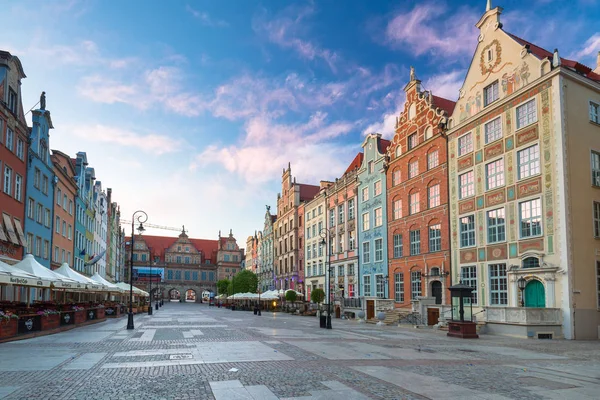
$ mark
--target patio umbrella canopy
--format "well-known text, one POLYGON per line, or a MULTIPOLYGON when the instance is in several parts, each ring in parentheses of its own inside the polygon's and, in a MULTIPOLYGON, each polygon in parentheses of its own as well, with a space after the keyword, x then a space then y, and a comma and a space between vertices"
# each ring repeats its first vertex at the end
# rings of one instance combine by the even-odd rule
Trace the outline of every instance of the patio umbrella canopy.
POLYGON ((75 280, 86 285, 89 290, 102 291, 107 291, 108 287, 89 278, 75 271, 69 267, 67 263, 63 263, 60 267, 53 272, 64 276, 71 279, 75 280))
POLYGON ((14 267, 19 269, 38 278, 44 279, 50 281, 55 288, 66 289, 85 289, 85 285, 82 283, 62 275, 56 273, 38 263, 31 254, 27 254, 22 261, 14 265, 14 267))
POLYGON ((108 288, 107 291, 111 292, 120 293, 124 291, 121 288, 114 284, 107 281, 96 272, 90 279, 99 283, 102 284, 108 288))
POLYGON ((46 279, 42 279, 16 268, 10 266, 4 262, 0 261, 0 284, 22 286, 27 286, 47 288, 50 287, 51 282, 46 279))
MULTIPOLYGON (((117 287, 121 289, 125 292, 129 292, 130 288, 130 286, 128 283, 122 282, 118 282, 116 285, 117 287)), ((134 286, 132 286, 133 292, 136 295, 140 296, 144 296, 146 292, 134 286)))

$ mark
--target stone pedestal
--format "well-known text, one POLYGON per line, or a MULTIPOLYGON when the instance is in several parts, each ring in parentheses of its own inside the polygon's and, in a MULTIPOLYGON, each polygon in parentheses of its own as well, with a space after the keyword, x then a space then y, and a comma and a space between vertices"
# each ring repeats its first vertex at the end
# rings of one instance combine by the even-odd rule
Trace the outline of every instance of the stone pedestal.
POLYGON ((472 322, 448 321, 448 329, 447 336, 461 338, 477 338, 479 337, 476 331, 476 323, 472 322))

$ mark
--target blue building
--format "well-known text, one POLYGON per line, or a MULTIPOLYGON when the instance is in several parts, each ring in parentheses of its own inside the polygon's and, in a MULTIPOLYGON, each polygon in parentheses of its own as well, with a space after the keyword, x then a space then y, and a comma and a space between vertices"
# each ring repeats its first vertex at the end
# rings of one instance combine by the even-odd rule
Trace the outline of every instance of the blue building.
POLYGON ((41 108, 32 111, 32 126, 29 138, 30 144, 28 155, 26 191, 26 205, 27 215, 25 219, 25 232, 29 253, 33 254, 38 262, 50 269, 52 243, 54 190, 55 176, 49 150, 49 129, 53 129, 50 113, 45 107, 45 98, 42 94, 41 108))
POLYGON ((389 145, 389 141, 382 139, 380 134, 368 134, 362 145, 364 155, 361 167, 358 172, 358 231, 360 278, 360 296, 382 298, 387 298, 387 294, 385 278, 388 272, 387 237, 386 179, 385 162, 385 156, 386 150, 389 145))
POLYGON ((90 275, 94 274, 86 266, 86 261, 88 261, 93 254, 92 246, 93 244, 93 233, 92 229, 93 223, 93 214, 92 187, 91 180, 94 175, 93 169, 88 167, 87 156, 85 152, 78 152, 74 160, 78 193, 76 200, 75 234, 74 253, 74 264, 75 270, 90 275))

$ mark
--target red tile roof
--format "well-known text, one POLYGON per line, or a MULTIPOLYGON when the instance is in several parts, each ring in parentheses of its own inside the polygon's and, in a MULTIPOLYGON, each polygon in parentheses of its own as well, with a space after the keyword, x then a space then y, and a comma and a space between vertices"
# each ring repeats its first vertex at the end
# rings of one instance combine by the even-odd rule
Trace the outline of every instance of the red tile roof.
POLYGON ((434 106, 440 108, 445 111, 448 115, 452 115, 456 102, 443 98, 438 96, 432 95, 432 101, 434 106))
POLYGON ((300 201, 309 201, 313 199, 318 194, 320 190, 320 186, 311 185, 303 184, 298 184, 300 188, 300 201))
MULTIPOLYGON (((593 73, 591 68, 582 64, 577 61, 566 59, 561 57, 561 64, 565 66, 574 70, 584 76, 592 80, 600 82, 600 74, 593 73)), ((523 46, 529 46, 529 51, 537 57, 541 59, 547 58, 552 59, 553 57, 553 53, 538 46, 519 37, 508 32, 505 32, 516 41, 523 46)))
POLYGON ((355 169, 360 168, 360 167, 362 164, 363 159, 364 155, 362 152, 359 152, 355 157, 346 170, 344 174, 345 174, 355 169))
MULTIPOLYGON (((164 263, 165 251, 177 241, 178 237, 171 237, 147 235, 143 235, 142 239, 143 239, 150 250, 150 254, 151 258, 158 256, 164 263)), ((218 248, 218 240, 194 239, 189 239, 192 244, 195 248, 203 253, 203 262, 208 258, 212 263, 216 263, 216 255, 218 248)), ((126 237, 126 241, 130 241, 130 237, 126 237)))
POLYGON ((379 142, 379 151, 381 154, 385 154, 386 153, 387 149, 391 143, 391 141, 384 139, 380 139, 379 142))

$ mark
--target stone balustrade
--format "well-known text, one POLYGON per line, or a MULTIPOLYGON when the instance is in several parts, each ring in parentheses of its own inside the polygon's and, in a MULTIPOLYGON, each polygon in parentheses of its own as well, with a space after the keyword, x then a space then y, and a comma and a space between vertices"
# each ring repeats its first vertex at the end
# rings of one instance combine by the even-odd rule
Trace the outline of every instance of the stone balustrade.
POLYGON ((498 307, 500 308, 489 307, 483 315, 483 320, 487 322, 496 323, 518 324, 527 325, 547 325, 562 324, 562 314, 560 308, 542 308, 520 307, 498 307))

